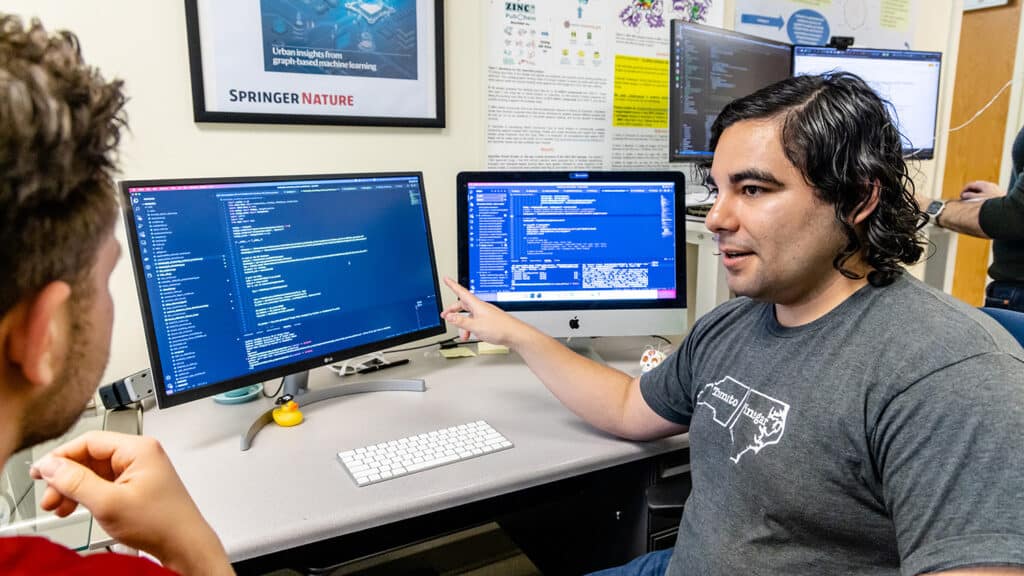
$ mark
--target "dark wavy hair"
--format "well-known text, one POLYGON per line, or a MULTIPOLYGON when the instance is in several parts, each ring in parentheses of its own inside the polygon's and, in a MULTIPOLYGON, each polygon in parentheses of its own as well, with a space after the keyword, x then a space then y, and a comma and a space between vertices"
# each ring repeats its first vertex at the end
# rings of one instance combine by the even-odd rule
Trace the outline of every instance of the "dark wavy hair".
MULTIPOLYGON (((727 104, 712 125, 710 145, 714 151, 723 132, 731 125, 746 120, 779 118, 782 124, 781 142, 787 158, 797 167, 822 200, 833 205, 836 219, 847 237, 847 244, 833 261, 834 267, 847 278, 858 279, 864 276, 844 267, 850 258, 860 252, 871 269, 867 280, 874 286, 887 286, 903 272, 902 264, 914 264, 922 256, 926 242, 919 232, 928 220, 915 201, 914 186, 902 153, 902 139, 888 111, 890 105, 878 96, 861 78, 849 73, 835 72, 822 75, 808 75, 789 78, 727 104), (850 218, 869 201, 876 184, 879 188, 878 204, 859 230, 850 224, 850 218)), ((707 178, 710 161, 701 166, 702 177, 707 178)))
POLYGON ((120 81, 106 82, 97 70, 84 63, 77 38, 71 32, 48 33, 36 19, 26 27, 18 16, 0 14, 0 268, 6 276, 0 287, 0 315, 50 282, 61 280, 68 282, 79 299, 89 295, 86 279, 97 257, 99 246, 116 221, 117 199, 113 181, 115 151, 125 120, 123 110, 125 99, 120 81))

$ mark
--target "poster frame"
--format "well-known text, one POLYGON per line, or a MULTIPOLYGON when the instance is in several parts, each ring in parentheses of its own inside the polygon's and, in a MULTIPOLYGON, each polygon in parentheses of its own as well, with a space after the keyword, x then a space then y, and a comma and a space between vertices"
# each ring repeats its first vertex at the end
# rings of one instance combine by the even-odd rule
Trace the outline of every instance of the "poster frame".
MULTIPOLYGON (((328 114, 308 114, 245 112, 219 110, 212 104, 207 102, 205 88, 208 71, 203 69, 202 47, 206 45, 216 50, 212 40, 203 36, 199 23, 200 4, 218 0, 185 0, 186 26, 194 118, 195 122, 275 124, 375 126, 387 126, 441 128, 445 127, 444 23, 443 0, 433 0, 426 18, 432 19, 434 24, 434 36, 416 44, 418 51, 428 50, 427 58, 434 62, 434 110, 432 114, 421 116, 404 116, 399 114, 379 116, 328 114)), ((330 76, 330 86, 340 88, 344 87, 346 76, 330 76)))

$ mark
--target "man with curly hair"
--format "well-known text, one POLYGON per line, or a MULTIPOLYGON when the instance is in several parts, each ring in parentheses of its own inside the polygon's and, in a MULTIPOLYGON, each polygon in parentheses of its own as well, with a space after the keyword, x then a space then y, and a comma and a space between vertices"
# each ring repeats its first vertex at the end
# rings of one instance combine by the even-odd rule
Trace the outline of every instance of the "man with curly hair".
POLYGON ((594 426, 624 438, 644 441, 689 431, 692 481, 674 549, 647 555, 605 574, 733 575, 738 574, 1024 574, 1024 402, 1024 352, 1008 333, 984 314, 908 276, 901 266, 916 262, 924 251, 918 233, 926 218, 915 202, 899 135, 879 97, 856 75, 840 74, 792 77, 727 105, 713 124, 709 181, 719 194, 705 221, 716 237, 731 291, 738 296, 699 319, 679 349, 652 371, 635 378, 577 355, 550 338, 445 279, 460 300, 442 315, 466 334, 512 347, 561 402, 594 426))
MULTIPOLYGON (((95 390, 108 358, 114 308, 107 283, 121 250, 113 234, 118 209, 113 179, 115 150, 124 124, 122 82, 109 82, 83 61, 76 36, 68 32, 49 33, 35 19, 27 27, 18 17, 0 14, 0 269, 5 271, 0 297, 0 466, 17 451, 62 434, 75 422, 95 390)), ((152 439, 109 433, 90 433, 57 449, 34 464, 30 473, 48 484, 40 505, 65 517, 82 503, 113 538, 157 557, 166 568, 141 558, 115 554, 83 556, 38 537, 0 537, 0 574, 161 574, 170 573, 215 575, 233 573, 221 543, 197 509, 158 443, 152 439)))

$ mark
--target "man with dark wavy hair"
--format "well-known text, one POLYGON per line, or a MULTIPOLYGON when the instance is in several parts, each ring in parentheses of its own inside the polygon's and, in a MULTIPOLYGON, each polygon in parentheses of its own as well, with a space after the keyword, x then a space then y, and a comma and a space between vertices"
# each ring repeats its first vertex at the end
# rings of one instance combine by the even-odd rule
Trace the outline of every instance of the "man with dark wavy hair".
POLYGON ((716 234, 730 289, 738 296, 699 319, 679 349, 655 369, 637 379, 577 355, 446 279, 460 300, 443 313, 463 333, 512 347, 565 405, 596 427, 624 438, 643 440, 689 431, 693 490, 686 503, 675 549, 647 555, 605 574, 1024 574, 1024 445, 1024 350, 1000 327, 980 312, 905 275, 903 265, 918 261, 923 251, 918 232, 925 219, 915 201, 898 133, 879 97, 858 77, 839 74, 790 78, 727 105, 713 125, 709 184, 719 192, 706 224, 716 234))
MULTIPOLYGON (((5 273, 0 295, 0 467, 17 451, 62 434, 76 421, 96 388, 109 354, 113 308, 107 282, 121 250, 113 235, 118 206, 113 179, 114 155, 124 123, 122 83, 108 82, 82 59, 76 37, 68 32, 48 33, 37 20, 26 27, 18 17, 0 14, 0 267, 5 273)), ((109 433, 89 433, 57 449, 32 466, 31 474, 48 484, 40 505, 65 517, 82 503, 113 538, 155 556, 168 568, 183 574, 232 574, 220 540, 200 514, 158 443, 152 439, 109 433)), ((0 574, 165 574, 171 571, 145 559, 115 554, 83 556, 38 537, 0 537, 0 574)))

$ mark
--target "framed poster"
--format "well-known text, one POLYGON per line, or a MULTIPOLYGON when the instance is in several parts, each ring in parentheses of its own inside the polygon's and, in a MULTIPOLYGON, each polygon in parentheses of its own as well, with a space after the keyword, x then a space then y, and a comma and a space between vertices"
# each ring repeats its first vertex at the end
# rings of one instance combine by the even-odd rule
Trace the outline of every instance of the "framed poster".
POLYGON ((443 127, 445 122, 443 55, 443 0, 185 0, 187 30, 195 121, 289 124, 316 124, 443 127))

